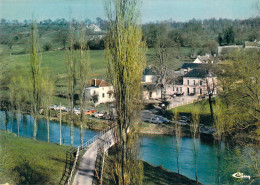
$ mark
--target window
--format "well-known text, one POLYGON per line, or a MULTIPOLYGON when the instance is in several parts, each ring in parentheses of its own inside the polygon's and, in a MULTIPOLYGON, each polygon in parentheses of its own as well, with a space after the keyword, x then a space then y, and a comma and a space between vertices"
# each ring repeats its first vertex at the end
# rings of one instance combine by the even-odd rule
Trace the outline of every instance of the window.
POLYGON ((102 97, 104 98, 105 97, 105 93, 102 93, 102 97))
POLYGON ((200 85, 202 86, 202 81, 200 81, 200 85))
POLYGON ((196 88, 193 88, 193 93, 196 94, 196 88))
POLYGON ((200 89, 200 94, 202 94, 202 89, 200 89))
POLYGON ((93 93, 96 94, 96 91, 94 89, 93 93))
POLYGON ((194 79, 194 81, 194 86, 196 83, 194 79))
POLYGON ((182 87, 180 87, 180 92, 182 92, 182 87))
POLYGON ((177 93, 179 90, 178 86, 176 89, 177 93))
POLYGON ((187 84, 189 85, 189 80, 187 80, 187 84))
POLYGON ((190 94, 189 89, 188 87, 187 90, 187 94, 190 94))

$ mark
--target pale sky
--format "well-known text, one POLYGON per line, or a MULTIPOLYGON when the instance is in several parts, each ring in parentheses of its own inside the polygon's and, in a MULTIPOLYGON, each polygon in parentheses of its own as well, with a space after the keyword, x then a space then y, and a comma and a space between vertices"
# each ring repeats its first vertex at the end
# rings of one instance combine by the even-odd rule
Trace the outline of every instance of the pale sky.
MULTIPOLYGON (((141 18, 142 22, 147 22, 161 20, 167 20, 171 19, 177 21, 186 21, 194 18, 199 19, 217 18, 244 19, 260 15, 260 11, 257 11, 256 4, 259 0, 143 0, 142 6, 140 8, 142 17, 141 18)), ((51 19, 64 18, 68 20, 71 18, 75 18, 83 21, 86 18, 93 20, 97 17, 105 18, 104 7, 104 2, 107 0, 0 0, 0 18, 4 18, 10 20, 17 19, 22 22, 25 19, 32 19, 32 14, 37 21, 50 18, 51 19)))

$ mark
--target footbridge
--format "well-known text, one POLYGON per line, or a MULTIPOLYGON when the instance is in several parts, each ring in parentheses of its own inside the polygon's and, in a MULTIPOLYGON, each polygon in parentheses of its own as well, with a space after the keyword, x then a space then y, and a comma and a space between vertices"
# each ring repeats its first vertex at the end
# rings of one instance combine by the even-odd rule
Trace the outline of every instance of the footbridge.
POLYGON ((114 133, 114 128, 110 128, 102 131, 98 134, 89 140, 85 143, 84 143, 83 147, 79 146, 79 147, 73 150, 67 152, 67 158, 65 170, 64 174, 60 182, 60 184, 84 185, 92 185, 95 173, 95 165, 98 154, 98 153, 101 147, 104 152, 105 152, 112 146, 115 144, 114 133), (78 160, 79 152, 82 150, 86 150, 85 154, 84 154, 80 163, 77 169, 76 170, 76 165, 78 160), (72 182, 72 177, 74 173, 75 175, 73 180, 72 182))

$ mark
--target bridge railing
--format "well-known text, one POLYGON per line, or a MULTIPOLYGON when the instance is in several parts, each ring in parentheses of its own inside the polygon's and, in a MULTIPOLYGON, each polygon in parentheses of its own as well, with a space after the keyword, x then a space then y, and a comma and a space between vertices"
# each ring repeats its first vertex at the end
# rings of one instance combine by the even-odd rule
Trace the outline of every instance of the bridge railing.
POLYGON ((70 184, 70 183, 72 179, 73 174, 75 170, 78 159, 79 153, 80 151, 86 148, 102 136, 107 132, 115 127, 110 127, 110 128, 103 130, 93 137, 83 144, 83 147, 79 146, 77 149, 77 150, 74 162, 73 163, 73 167, 71 169, 71 171, 70 171, 68 180, 64 182, 66 183, 63 184, 70 184))
POLYGON ((107 132, 113 128, 112 126, 111 128, 105 129, 100 132, 96 135, 83 144, 83 148, 82 146, 81 150, 86 148, 102 136, 107 132))

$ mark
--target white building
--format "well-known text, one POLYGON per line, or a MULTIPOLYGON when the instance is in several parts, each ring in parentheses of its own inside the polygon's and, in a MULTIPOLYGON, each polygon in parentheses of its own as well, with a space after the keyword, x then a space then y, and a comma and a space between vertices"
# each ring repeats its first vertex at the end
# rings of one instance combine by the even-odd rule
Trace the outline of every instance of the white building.
POLYGON ((214 60, 213 56, 212 56, 208 54, 204 55, 206 56, 199 56, 195 59, 193 63, 201 64, 202 63, 206 64, 211 63, 213 63, 213 58, 214 60))
POLYGON ((85 98, 88 100, 92 100, 97 105, 103 103, 111 102, 114 100, 113 93, 113 87, 112 85, 108 83, 103 80, 97 79, 93 79, 89 81, 89 86, 85 91, 85 98))
POLYGON ((88 26, 88 29, 90 29, 94 31, 95 32, 101 32, 101 31, 100 27, 94 24, 90 24, 92 25, 88 26))
POLYGON ((201 68, 199 69, 193 69, 183 76, 182 83, 176 83, 176 85, 174 87, 174 93, 184 93, 184 95, 204 95, 208 94, 208 87, 212 90, 214 86, 214 90, 213 94, 216 94, 216 83, 217 78, 216 77, 211 75, 208 70, 201 68))

